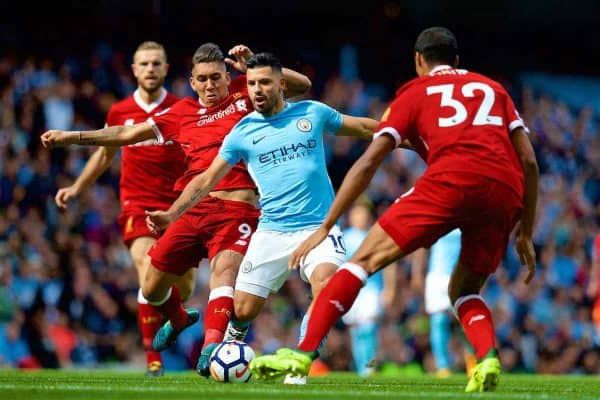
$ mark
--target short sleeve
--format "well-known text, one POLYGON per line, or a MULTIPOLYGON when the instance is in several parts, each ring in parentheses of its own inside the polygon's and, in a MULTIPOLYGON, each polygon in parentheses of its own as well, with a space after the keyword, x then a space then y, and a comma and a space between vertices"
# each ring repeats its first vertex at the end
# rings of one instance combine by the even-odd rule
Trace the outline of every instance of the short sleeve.
POLYGON ((118 113, 115 109, 115 107, 111 106, 106 117, 105 123, 105 127, 119 125, 117 118, 118 113))
POLYGON ((178 102, 176 104, 159 112, 158 112, 146 120, 151 126, 156 136, 159 143, 163 143, 169 140, 176 140, 179 133, 179 128, 180 114, 178 111, 178 102))
POLYGON ((397 146, 401 145, 402 140, 407 138, 410 134, 412 125, 409 104, 404 99, 408 96, 400 96, 393 101, 383 114, 379 125, 374 134, 373 139, 374 140, 383 135, 390 135, 395 141, 397 146))
POLYGON ((239 131, 234 128, 229 134, 225 136, 223 143, 220 148, 219 152, 219 156, 229 164, 232 165, 236 165, 242 157, 240 138, 239 131))
POLYGON ((529 134, 529 130, 520 116, 510 96, 506 94, 505 110, 508 123, 508 127, 509 133, 516 129, 520 127, 524 129, 529 134))
POLYGON ((316 103, 319 108, 319 112, 324 118, 324 131, 332 134, 336 134, 339 131, 343 124, 343 116, 340 112, 329 106, 323 103, 316 103))

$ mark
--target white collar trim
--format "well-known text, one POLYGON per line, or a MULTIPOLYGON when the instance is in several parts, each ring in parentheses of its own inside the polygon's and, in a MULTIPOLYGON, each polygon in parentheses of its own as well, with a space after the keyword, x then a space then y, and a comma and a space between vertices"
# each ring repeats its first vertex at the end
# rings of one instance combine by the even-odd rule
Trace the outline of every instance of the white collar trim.
POLYGON ((139 88, 134 91, 133 98, 137 105, 147 113, 151 113, 155 108, 163 102, 167 95, 167 91, 163 88, 161 88, 161 92, 158 98, 154 102, 147 104, 142 98, 139 92, 139 88))
POLYGON ((437 72, 443 69, 452 69, 452 67, 448 65, 439 65, 435 67, 429 72, 429 75, 432 75, 437 72))

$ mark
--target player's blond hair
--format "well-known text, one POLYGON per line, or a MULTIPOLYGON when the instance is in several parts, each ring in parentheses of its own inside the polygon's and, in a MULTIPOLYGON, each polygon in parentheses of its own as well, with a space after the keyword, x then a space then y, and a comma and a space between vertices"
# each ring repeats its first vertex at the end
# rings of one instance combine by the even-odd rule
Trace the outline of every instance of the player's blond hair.
POLYGON ((144 41, 137 47, 134 53, 134 61, 135 59, 135 53, 136 55, 139 51, 148 50, 159 50, 163 52, 165 60, 166 63, 167 59, 167 54, 165 49, 163 45, 155 41, 144 41))

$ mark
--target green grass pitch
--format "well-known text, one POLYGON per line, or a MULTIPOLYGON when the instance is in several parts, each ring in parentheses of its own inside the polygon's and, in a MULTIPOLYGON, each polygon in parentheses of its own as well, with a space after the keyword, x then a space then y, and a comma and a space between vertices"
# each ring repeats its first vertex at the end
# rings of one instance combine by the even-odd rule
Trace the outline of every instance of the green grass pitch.
POLYGON ((322 378, 311 378, 306 386, 290 386, 272 382, 264 383, 252 380, 249 384, 222 384, 206 380, 193 373, 169 373, 161 378, 146 378, 139 372, 118 372, 107 370, 79 371, 28 371, 0 370, 0 399, 33 399, 54 400, 87 399, 168 400, 241 399, 248 400, 289 399, 433 399, 465 399, 472 398, 524 400, 528 399, 561 400, 600 399, 600 377, 519 375, 502 374, 497 392, 480 394, 464 394, 463 390, 466 380, 463 374, 446 379, 440 379, 430 376, 401 376, 397 377, 379 376, 363 379, 349 373, 335 373, 322 378))

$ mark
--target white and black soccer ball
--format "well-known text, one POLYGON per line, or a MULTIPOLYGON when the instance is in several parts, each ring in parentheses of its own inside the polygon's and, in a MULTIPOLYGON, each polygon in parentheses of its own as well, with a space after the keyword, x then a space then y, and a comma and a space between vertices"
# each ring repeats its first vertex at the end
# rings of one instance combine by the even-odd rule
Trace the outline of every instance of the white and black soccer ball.
POLYGON ((252 348, 247 344, 243 342, 235 340, 231 340, 220 343, 215 349, 211 355, 210 360, 210 372, 213 378, 217 381, 227 383, 239 383, 248 382, 252 375, 248 364, 254 359, 255 354, 252 348))

